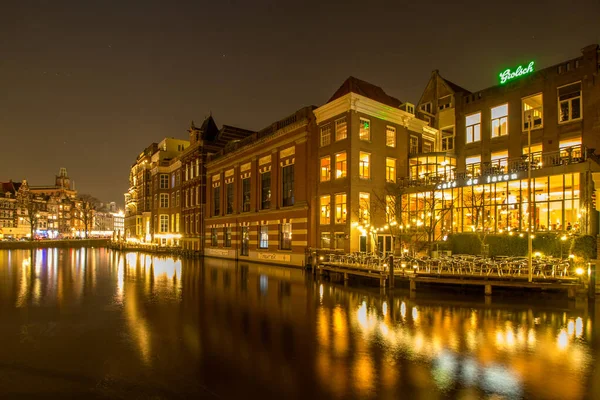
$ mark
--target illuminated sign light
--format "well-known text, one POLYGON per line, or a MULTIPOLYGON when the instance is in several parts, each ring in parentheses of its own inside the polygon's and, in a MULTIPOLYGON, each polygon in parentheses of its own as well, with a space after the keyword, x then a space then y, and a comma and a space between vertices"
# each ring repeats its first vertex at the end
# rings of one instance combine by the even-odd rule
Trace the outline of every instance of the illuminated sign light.
POLYGON ((531 61, 526 68, 520 65, 515 71, 511 71, 511 69, 507 69, 503 72, 499 74, 500 80, 500 84, 504 84, 506 82, 530 73, 534 72, 534 61, 531 61))
MULTIPOLYGON (((518 173, 513 173, 511 174, 505 174, 486 176, 484 181, 477 178, 469 179, 465 182, 465 186, 471 186, 476 185, 480 183, 490 183, 501 182, 518 179, 518 173)), ((435 189, 446 189, 453 188, 457 187, 457 181, 447 182, 448 183, 438 184, 435 189)))

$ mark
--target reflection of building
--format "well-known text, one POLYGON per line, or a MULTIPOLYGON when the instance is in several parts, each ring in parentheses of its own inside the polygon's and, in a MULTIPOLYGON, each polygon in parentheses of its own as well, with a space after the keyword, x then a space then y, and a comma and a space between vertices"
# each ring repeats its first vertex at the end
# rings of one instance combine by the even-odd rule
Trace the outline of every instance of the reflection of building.
POLYGON ((534 231, 573 231, 590 234, 597 234, 597 214, 591 206, 592 183, 591 173, 600 169, 594 150, 600 145, 600 127, 596 116, 600 100, 600 88, 594 80, 600 66, 598 45, 583 48, 581 56, 481 91, 470 92, 446 80, 435 70, 418 104, 417 113, 441 132, 434 146, 435 154, 418 154, 410 158, 409 178, 403 182, 405 193, 400 204, 401 224, 411 230, 423 226, 432 230, 436 239, 450 232, 483 231, 489 232, 528 231, 530 214, 534 231), (528 206, 527 181, 529 165, 532 170, 532 207, 528 206), (528 131, 531 131, 531 156, 529 161, 528 131))
POLYGON ((309 204, 314 188, 309 182, 314 182, 314 165, 310 163, 314 153, 315 125, 312 107, 306 107, 239 142, 227 147, 208 162, 206 175, 209 183, 206 193, 207 208, 205 255, 260 261, 267 261, 297 265, 303 265, 308 244, 309 204))

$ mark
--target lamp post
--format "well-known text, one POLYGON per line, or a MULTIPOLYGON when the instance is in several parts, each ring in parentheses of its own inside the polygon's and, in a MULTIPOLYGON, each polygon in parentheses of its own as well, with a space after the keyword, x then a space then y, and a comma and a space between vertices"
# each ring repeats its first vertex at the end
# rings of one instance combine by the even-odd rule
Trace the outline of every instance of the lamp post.
POLYGON ((528 258, 528 282, 532 282, 533 275, 532 256, 532 237, 533 233, 532 220, 532 213, 533 211, 531 193, 531 166, 532 162, 531 145, 531 115, 528 115, 528 184, 527 188, 528 204, 528 258))

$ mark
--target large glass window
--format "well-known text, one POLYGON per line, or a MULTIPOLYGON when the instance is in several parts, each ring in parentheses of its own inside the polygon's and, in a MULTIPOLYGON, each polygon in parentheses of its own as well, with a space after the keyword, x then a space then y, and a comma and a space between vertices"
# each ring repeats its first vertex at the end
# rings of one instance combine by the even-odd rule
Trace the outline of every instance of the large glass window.
POLYGON ((330 195, 320 196, 320 224, 330 224, 330 215, 331 197, 330 195))
POLYGON ((249 227, 247 226, 242 226, 241 231, 241 255, 246 256, 250 255, 249 254, 249 243, 250 239, 249 234, 249 227))
POLYGON ((234 185, 233 183, 230 183, 226 184, 226 203, 227 201, 226 208, 226 214, 232 214, 234 209, 234 185))
POLYGON ((443 128, 441 131, 442 137, 441 147, 442 151, 450 151, 454 149, 454 126, 450 126, 452 127, 443 128))
POLYGON ((331 233, 329 232, 322 232, 321 235, 321 243, 320 245, 322 249, 330 249, 331 247, 331 233))
POLYGON ((391 126, 386 126, 386 146, 391 147, 396 147, 396 128, 391 126))
POLYGON ((366 141, 370 141, 370 120, 361 117, 360 119, 359 130, 359 139, 362 140, 366 141))
POLYGON ((339 250, 343 250, 345 249, 346 235, 345 233, 341 232, 335 232, 334 235, 334 248, 339 250))
POLYGON ((370 224, 370 194, 365 192, 359 192, 359 224, 370 224))
POLYGON ((537 129, 543 127, 543 96, 541 93, 536 95, 530 96, 522 99, 522 126, 523 131, 529 130, 529 121, 531 121, 531 129, 537 129))
POLYGON ((491 130, 492 128, 491 137, 497 137, 504 136, 508 134, 508 104, 504 104, 499 106, 493 107, 491 110, 491 130))
POLYGON ((285 224, 280 224, 280 249, 285 250, 291 250, 292 242, 292 224, 290 223, 283 223, 285 224))
POLYGON ((250 178, 246 178, 242 180, 242 197, 243 195, 242 202, 242 212, 246 212, 250 211, 251 197, 251 180, 250 178))
POLYGON ((559 122, 562 123, 580 119, 582 115, 581 110, 581 82, 575 83, 558 88, 559 116, 559 122))
POLYGON ((213 188, 213 215, 217 216, 220 215, 220 186, 219 188, 218 186, 213 188))
POLYGON ((396 197, 392 195, 386 195, 385 199, 386 205, 386 222, 390 223, 396 221, 396 197))
POLYGON ((345 117, 335 121, 335 127, 336 135, 335 140, 338 141, 342 140, 347 138, 347 122, 345 117))
POLYGON ((321 127, 320 130, 320 143, 321 147, 329 145, 331 142, 331 126, 332 125, 328 124, 326 125, 321 127))
POLYGON ((160 232, 164 233, 169 231, 169 217, 170 216, 162 214, 164 215, 160 215, 160 232))
POLYGON ((282 168, 282 206, 292 206, 294 203, 294 164, 292 164, 282 168))
POLYGON ((466 171, 468 176, 471 177, 475 176, 479 176, 481 172, 481 157, 482 156, 479 155, 475 156, 470 156, 466 158, 466 171))
POLYGON ((342 178, 346 177, 347 173, 347 157, 346 152, 342 152, 335 155, 336 171, 336 179, 338 178, 342 178))
POLYGON ((160 189, 169 189, 169 178, 168 174, 161 174, 160 177, 160 189))
POLYGON ((330 156, 327 156, 320 159, 320 181, 322 182, 329 181, 331 178, 331 160, 330 156))
POLYGON ((260 225, 259 228, 259 245, 258 247, 262 249, 268 249, 269 236, 268 229, 268 225, 260 225))
POLYGON ((218 232, 217 228, 211 228, 211 246, 215 247, 218 246, 218 232))
POLYGON ((359 177, 365 179, 370 179, 370 154, 365 152, 360 152, 359 155, 359 177))
POLYGON ((386 158, 386 181, 389 182, 396 182, 396 159, 392 158, 386 158))
POLYGON ((161 193, 160 196, 160 207, 163 208, 168 208, 169 206, 169 194, 163 193, 161 193))
POLYGON ((466 116, 466 143, 476 142, 481 140, 481 112, 466 116))
POLYGON ((261 209, 270 209, 271 191, 271 175, 270 171, 261 174, 261 209))
POLYGON ((231 247, 232 237, 232 228, 230 227, 226 227, 224 230, 224 247, 231 247))
POLYGON ((416 154, 418 153, 419 145, 419 139, 417 136, 413 136, 411 135, 409 139, 409 154, 416 154))
POLYGON ((335 197, 335 204, 336 210, 335 223, 338 224, 342 224, 346 223, 346 216, 347 212, 346 205, 346 194, 344 193, 342 194, 336 194, 335 197))

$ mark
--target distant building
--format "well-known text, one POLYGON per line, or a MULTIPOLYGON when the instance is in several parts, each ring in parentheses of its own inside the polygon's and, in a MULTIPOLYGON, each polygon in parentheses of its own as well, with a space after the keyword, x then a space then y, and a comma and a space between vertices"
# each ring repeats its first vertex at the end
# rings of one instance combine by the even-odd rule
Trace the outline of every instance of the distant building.
POLYGON ((8 182, 0 182, 0 239, 10 237, 14 238, 26 236, 28 232, 28 229, 23 229, 18 226, 18 205, 16 196, 22 183, 10 181, 8 182))

